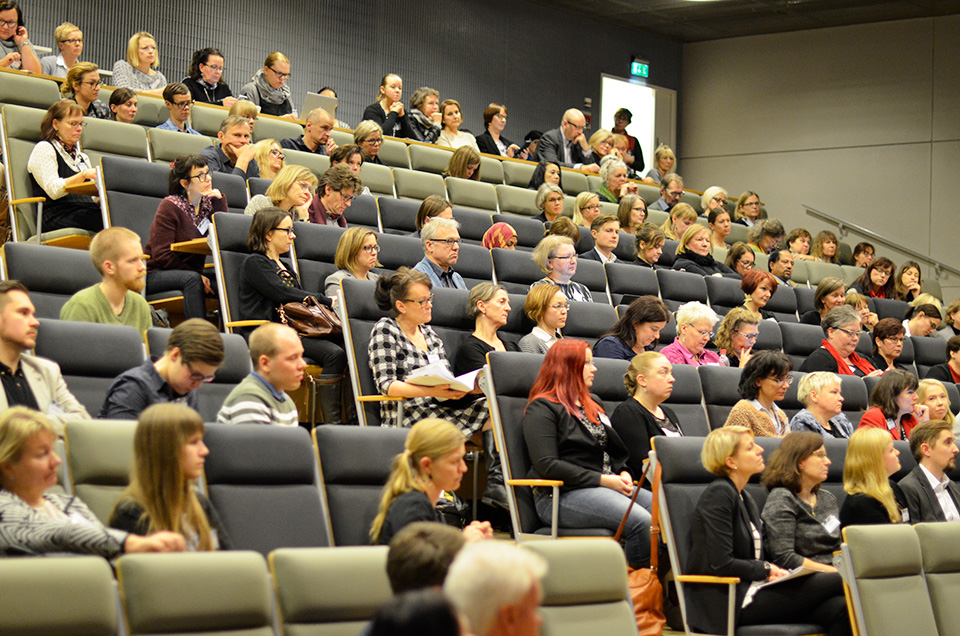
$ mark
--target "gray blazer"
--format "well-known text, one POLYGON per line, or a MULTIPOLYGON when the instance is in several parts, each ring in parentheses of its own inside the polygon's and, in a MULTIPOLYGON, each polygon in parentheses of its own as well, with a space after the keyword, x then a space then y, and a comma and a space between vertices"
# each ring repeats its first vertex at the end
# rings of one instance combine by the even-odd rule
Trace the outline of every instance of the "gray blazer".
MULTIPOLYGON (((59 366, 52 361, 31 355, 21 355, 20 362, 24 375, 33 393, 40 411, 46 414, 53 421, 59 435, 63 434, 64 422, 71 420, 92 419, 84 407, 70 392, 62 376, 59 366)), ((6 409, 8 405, 5 392, 0 389, 0 410, 6 409)))
MULTIPOLYGON (((906 476, 900 480, 899 484, 905 497, 910 515, 910 522, 914 523, 938 521, 947 521, 937 498, 926 476, 918 465, 906 476)), ((957 484, 951 481, 948 486, 948 490, 955 504, 960 511, 960 489, 957 484)))

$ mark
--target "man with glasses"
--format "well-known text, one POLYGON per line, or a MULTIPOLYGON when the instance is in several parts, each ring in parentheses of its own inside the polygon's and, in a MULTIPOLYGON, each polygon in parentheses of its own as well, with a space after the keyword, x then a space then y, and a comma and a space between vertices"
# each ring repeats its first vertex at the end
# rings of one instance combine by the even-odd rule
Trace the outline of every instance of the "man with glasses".
POLYGON ((549 161, 558 164, 563 167, 572 168, 594 173, 599 173, 599 166, 595 163, 585 164, 591 156, 592 151, 584 134, 586 120, 582 112, 576 109, 569 109, 564 113, 560 127, 546 132, 541 136, 533 157, 534 161, 549 161))
POLYGON ((347 221, 344 215, 345 211, 349 208, 356 194, 362 191, 363 187, 362 181, 353 172, 348 165, 342 163, 331 167, 324 173, 319 181, 318 190, 314 196, 308 210, 310 223, 347 228, 347 221))
POLYGON ((260 177, 258 165, 254 159, 256 151, 250 143, 251 131, 250 125, 247 119, 241 116, 228 116, 222 121, 218 134, 219 144, 203 148, 199 154, 208 160, 208 165, 211 171, 237 175, 245 179, 260 177))
POLYGON ((136 419, 143 410, 155 403, 183 403, 195 409, 199 406, 196 391, 201 385, 212 381, 217 370, 224 361, 224 346, 218 329, 206 320, 196 318, 184 321, 171 332, 162 357, 150 357, 141 364, 119 375, 110 386, 98 417, 102 419, 136 419))
POLYGON ((162 94, 165 105, 169 113, 169 119, 155 128, 159 129, 198 135, 202 134, 188 125, 193 99, 186 85, 179 82, 168 83, 162 94))
POLYGON ((663 177, 660 186, 662 196, 647 209, 651 210, 670 211, 680 200, 683 193, 684 182, 681 176, 675 173, 669 173, 663 177))
POLYGON ((323 108, 316 108, 309 113, 307 117, 303 135, 296 137, 288 137, 281 140, 280 145, 284 148, 327 156, 337 149, 337 145, 331 136, 331 132, 334 125, 334 120, 323 108))
POLYGON ((427 275, 430 279, 434 288, 440 287, 466 290, 467 286, 461 275, 452 269, 458 259, 460 246, 459 223, 455 220, 436 217, 425 224, 420 233, 425 257, 413 268, 427 275))

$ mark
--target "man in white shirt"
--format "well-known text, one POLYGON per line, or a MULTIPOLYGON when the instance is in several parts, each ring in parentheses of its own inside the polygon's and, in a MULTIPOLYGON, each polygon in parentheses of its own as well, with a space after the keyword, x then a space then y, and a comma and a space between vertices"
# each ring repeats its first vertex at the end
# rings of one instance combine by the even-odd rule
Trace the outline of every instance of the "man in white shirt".
POLYGON ((960 521, 960 488, 945 474, 955 469, 958 451, 951 424, 941 419, 920 423, 910 431, 910 448, 918 464, 899 484, 907 501, 911 523, 938 521, 960 521))

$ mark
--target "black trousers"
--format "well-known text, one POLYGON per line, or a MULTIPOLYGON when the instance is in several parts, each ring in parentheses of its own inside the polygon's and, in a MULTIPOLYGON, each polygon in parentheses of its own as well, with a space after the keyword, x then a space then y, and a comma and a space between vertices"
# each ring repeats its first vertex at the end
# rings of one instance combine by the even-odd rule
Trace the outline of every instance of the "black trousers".
POLYGON ((783 623, 811 623, 821 625, 829 636, 848 636, 852 633, 841 578, 838 573, 817 573, 759 590, 750 604, 741 611, 738 623, 742 625, 774 624, 783 623))

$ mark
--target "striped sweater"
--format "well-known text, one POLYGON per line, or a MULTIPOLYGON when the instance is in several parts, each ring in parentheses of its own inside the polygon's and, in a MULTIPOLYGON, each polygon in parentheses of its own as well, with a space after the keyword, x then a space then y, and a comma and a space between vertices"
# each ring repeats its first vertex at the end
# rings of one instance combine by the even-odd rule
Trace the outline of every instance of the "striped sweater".
POLYGON ((277 400, 266 385, 251 373, 233 389, 226 399, 218 414, 217 423, 222 424, 257 424, 287 426, 297 426, 299 421, 298 411, 293 400, 284 393, 282 400, 277 400))

